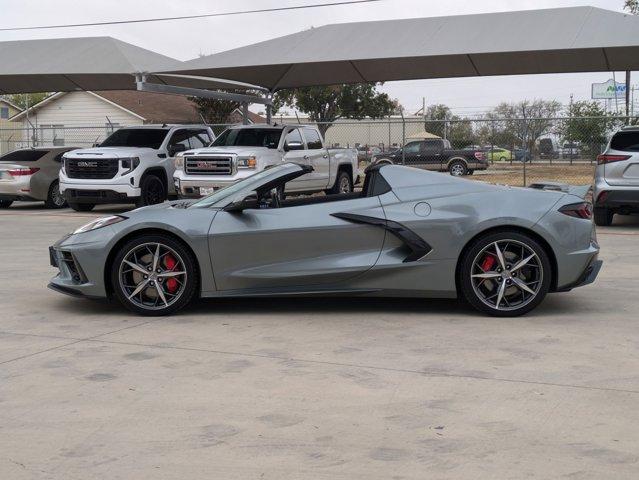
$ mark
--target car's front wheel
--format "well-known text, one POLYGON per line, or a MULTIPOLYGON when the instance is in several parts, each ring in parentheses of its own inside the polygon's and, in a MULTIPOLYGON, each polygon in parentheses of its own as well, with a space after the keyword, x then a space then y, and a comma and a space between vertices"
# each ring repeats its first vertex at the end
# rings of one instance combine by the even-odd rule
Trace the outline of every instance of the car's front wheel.
POLYGON ((142 207, 161 203, 167 200, 167 192, 163 181, 158 176, 151 174, 147 174, 142 179, 140 185, 141 195, 136 202, 136 207, 142 207))
POLYGON ((460 263, 459 276, 459 286, 464 298, 477 310, 495 316, 507 317, 525 314, 539 305, 550 289, 552 274, 552 268, 548 255, 542 246, 530 236, 517 232, 502 231, 480 237, 466 250, 460 263))
POLYGON ((195 295, 198 283, 198 272, 195 259, 190 251, 179 241, 167 235, 155 234, 136 237, 124 244, 118 251, 111 266, 111 283, 115 297, 128 309, 140 315, 166 315, 174 313, 188 304, 195 295))

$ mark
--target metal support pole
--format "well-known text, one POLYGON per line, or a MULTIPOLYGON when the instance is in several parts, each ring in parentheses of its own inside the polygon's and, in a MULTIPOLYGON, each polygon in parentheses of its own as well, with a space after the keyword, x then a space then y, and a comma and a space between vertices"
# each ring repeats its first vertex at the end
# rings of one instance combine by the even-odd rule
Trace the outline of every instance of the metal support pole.
MULTIPOLYGON (((524 127, 523 134, 523 186, 526 187, 527 185, 527 171, 526 166, 527 148, 528 150, 527 141, 527 134, 528 126, 526 118, 526 111, 524 105, 523 110, 524 127)), ((532 160, 532 150, 531 153, 531 162, 532 160)))
POLYGON ((242 106, 243 125, 248 125, 249 123, 249 104, 248 102, 244 102, 243 101, 242 106))
POLYGON ((402 165, 405 165, 405 154, 406 134, 406 128, 405 119, 403 114, 403 110, 400 110, 400 111, 402 118, 402 165))

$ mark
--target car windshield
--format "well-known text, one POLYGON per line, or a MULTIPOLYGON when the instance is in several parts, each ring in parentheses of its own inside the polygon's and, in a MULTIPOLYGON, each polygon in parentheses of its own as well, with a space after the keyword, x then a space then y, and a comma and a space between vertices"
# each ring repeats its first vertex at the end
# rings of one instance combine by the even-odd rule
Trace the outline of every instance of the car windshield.
POLYGON ((189 208, 216 208, 228 205, 229 197, 233 197, 243 191, 250 192, 258 188, 269 178, 276 178, 287 172, 293 172, 300 169, 299 165, 289 163, 270 168, 254 174, 238 182, 221 189, 209 195, 190 205, 189 208))
POLYGON ((116 131, 112 134, 99 145, 102 147, 133 147, 159 149, 167 135, 169 131, 168 129, 152 129, 148 128, 142 129, 132 129, 124 128, 116 131))
POLYGON ((264 147, 274 149, 278 147, 283 129, 265 128, 232 128, 226 130, 213 142, 211 146, 237 146, 264 147))

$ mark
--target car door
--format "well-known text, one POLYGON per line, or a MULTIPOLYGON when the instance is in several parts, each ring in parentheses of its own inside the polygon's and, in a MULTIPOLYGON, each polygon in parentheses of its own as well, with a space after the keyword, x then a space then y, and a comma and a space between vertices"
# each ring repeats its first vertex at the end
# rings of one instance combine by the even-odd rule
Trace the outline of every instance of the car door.
POLYGON ((306 176, 309 180, 308 185, 314 190, 322 190, 328 187, 330 172, 330 161, 328 152, 324 147, 321 137, 316 129, 305 126, 302 130, 306 144, 306 149, 307 160, 314 171, 306 176))
POLYGON ((400 165, 404 159, 406 165, 410 165, 421 164, 423 163, 422 153, 421 149, 422 141, 414 141, 406 144, 403 149, 403 158, 400 151, 400 156, 398 157, 397 162, 400 165))
POLYGON ((439 139, 433 139, 422 142, 421 147, 421 157, 423 158, 423 162, 426 168, 430 170, 440 170, 445 167, 445 160, 442 155, 443 145, 443 141, 439 139))
POLYGON ((216 286, 219 291, 291 290, 296 291, 326 289, 362 274, 374 266, 382 249, 386 231, 378 226, 359 223, 340 218, 335 214, 348 214, 385 219, 379 196, 371 197, 350 197, 344 200, 309 204, 309 200, 316 201, 318 197, 301 199, 281 208, 251 208, 238 212, 222 210, 216 214, 209 235, 209 247, 216 286))
MULTIPOLYGON (((311 163, 306 150, 306 146, 299 127, 294 127, 289 129, 285 132, 282 147, 284 151, 282 161, 289 162, 310 166, 311 163)), ((299 191, 312 190, 312 180, 308 174, 300 177, 286 184, 286 191, 299 191)))

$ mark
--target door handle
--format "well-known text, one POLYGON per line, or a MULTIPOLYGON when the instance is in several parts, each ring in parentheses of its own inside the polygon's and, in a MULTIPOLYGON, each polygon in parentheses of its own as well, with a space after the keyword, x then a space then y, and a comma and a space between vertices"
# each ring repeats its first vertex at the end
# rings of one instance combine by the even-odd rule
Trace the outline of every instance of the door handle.
POLYGON ((308 158, 308 155, 304 155, 303 158, 304 160, 308 160, 309 156, 308 158))
POLYGON ((325 154, 324 153, 323 158, 327 159, 325 158, 328 158, 328 156, 329 155, 325 154))

